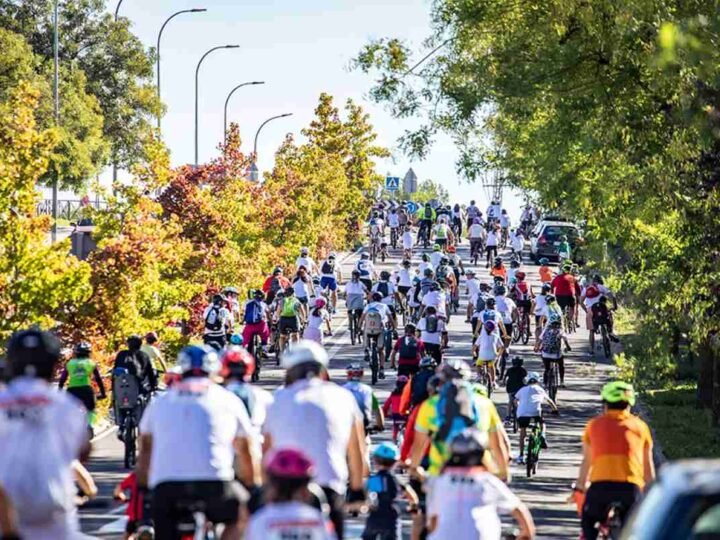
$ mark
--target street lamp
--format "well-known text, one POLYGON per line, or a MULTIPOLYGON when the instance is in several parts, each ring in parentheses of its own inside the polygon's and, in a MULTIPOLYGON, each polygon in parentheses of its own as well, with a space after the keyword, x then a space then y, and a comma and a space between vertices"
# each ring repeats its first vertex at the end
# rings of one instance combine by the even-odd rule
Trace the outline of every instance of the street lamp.
MULTIPOLYGON (((160 68, 160 53, 161 37, 166 26, 172 19, 181 14, 188 13, 194 13, 205 12, 208 10, 204 8, 193 8, 191 9, 183 10, 176 12, 166 19, 161 28, 158 35, 156 53, 157 57, 156 61, 157 81, 157 93, 159 101, 161 101, 160 68)), ((157 120, 158 130, 161 130, 161 114, 159 111, 157 120)))
MULTIPOLYGON (((59 125, 60 114, 59 105, 59 23, 59 15, 58 0, 54 0, 53 25, 53 43, 54 65, 54 80, 53 84, 54 104, 54 116, 56 128, 59 125)), ((55 167, 52 189, 52 211, 53 223, 51 231, 51 241, 54 243, 57 239, 57 221, 58 199, 58 180, 59 172, 57 168, 57 163, 55 167)))
POLYGON ((195 80, 195 165, 197 168, 199 161, 199 147, 198 140, 199 132, 198 128, 199 92, 199 71, 203 62, 208 55, 217 50, 224 49, 232 49, 239 48, 239 45, 225 45, 214 47, 207 51, 201 58, 196 67, 195 80))
POLYGON ((252 85, 262 85, 266 83, 263 81, 254 81, 250 82, 246 82, 239 85, 232 89, 228 95, 224 107, 224 140, 227 144, 227 117, 228 105, 231 98, 234 93, 239 89, 245 86, 252 85))
POLYGON ((253 158, 253 162, 250 168, 250 179, 253 181, 257 181, 259 177, 259 171, 256 164, 257 158, 257 148, 258 138, 261 131, 267 124, 274 120, 286 117, 292 116, 294 113, 287 113, 271 117, 266 120, 261 124, 256 132, 254 142, 253 158))
POLYGON ((116 8, 114 17, 115 21, 117 21, 119 16, 119 12, 121 5, 123 2, 123 0, 119 0, 117 5, 116 8))

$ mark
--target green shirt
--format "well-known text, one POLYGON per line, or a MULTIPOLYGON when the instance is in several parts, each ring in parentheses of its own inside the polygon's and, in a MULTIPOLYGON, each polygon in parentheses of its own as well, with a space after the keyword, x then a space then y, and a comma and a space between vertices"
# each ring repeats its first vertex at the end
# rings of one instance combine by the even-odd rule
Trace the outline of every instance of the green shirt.
POLYGON ((68 388, 84 387, 91 386, 91 379, 93 372, 95 369, 95 363, 91 360, 87 358, 78 359, 74 358, 67 363, 66 367, 68 374, 68 388))
POLYGON ((296 317, 298 309, 299 302, 296 298, 293 297, 289 298, 285 298, 280 313, 282 317, 296 317))

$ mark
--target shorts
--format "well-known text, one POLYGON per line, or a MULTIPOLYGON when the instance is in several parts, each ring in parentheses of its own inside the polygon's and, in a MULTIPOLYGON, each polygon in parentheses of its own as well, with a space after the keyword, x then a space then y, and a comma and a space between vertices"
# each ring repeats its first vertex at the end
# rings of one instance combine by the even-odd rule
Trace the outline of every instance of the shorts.
POLYGON ((95 393, 93 387, 89 386, 79 386, 77 387, 67 388, 67 392, 72 395, 76 398, 81 401, 87 411, 90 412, 94 411, 96 407, 96 402, 95 393))
POLYGON ((508 338, 512 338, 514 323, 510 322, 512 323, 504 323, 504 324, 508 338))
POLYGON ((426 354, 434 358, 438 366, 442 361, 442 357, 441 346, 438 344, 429 343, 425 343, 426 354))
POLYGON ((305 296, 306 297, 300 297, 296 296, 297 300, 302 304, 304 305, 308 305, 309 301, 309 297, 305 296))
POLYGON ((139 522, 136 520, 128 520, 125 527, 125 531, 127 535, 131 535, 138 531, 139 522))
POLYGON ((494 358, 492 359, 482 359, 478 358, 475 363, 476 367, 479 367, 486 364, 494 364, 495 360, 494 358))
POLYGON ((630 510, 638 503, 642 495, 642 491, 636 484, 625 482, 593 482, 587 491, 583 508, 581 522, 585 538, 589 540, 595 540, 599 534, 595 526, 596 523, 604 520, 611 504, 620 502, 620 518, 623 523, 630 510))
POLYGON ((419 370, 419 366, 417 360, 409 361, 405 361, 408 363, 402 363, 404 362, 403 358, 398 360, 397 376, 405 375, 409 377, 415 375, 419 370))
POLYGON ((529 300, 518 300, 515 302, 518 309, 524 309, 525 311, 529 311, 531 307, 531 301, 529 300))
POLYGON ((384 351, 384 347, 381 347, 380 342, 381 337, 382 339, 382 333, 378 334, 369 334, 366 332, 364 336, 365 347, 369 348, 371 344, 371 340, 375 342, 378 349, 378 351, 384 351))
POLYGON ((291 317, 281 316, 279 320, 279 330, 281 334, 292 333, 297 333, 299 330, 298 320, 296 316, 291 317))
POLYGON ((560 308, 563 310, 567 307, 572 309, 576 304, 574 296, 556 296, 557 302, 560 308))
POLYGON ((216 524, 226 524, 238 522, 241 505, 247 502, 249 498, 247 491, 238 483, 233 481, 225 481, 211 480, 209 481, 175 481, 159 483, 152 491, 152 512, 157 540, 168 540, 175 539, 177 535, 173 529, 178 517, 183 517, 182 508, 178 509, 180 504, 189 502, 193 503, 198 502, 203 503, 206 516, 209 521, 216 524))
POLYGON ((211 343, 215 343, 221 348, 225 346, 227 339, 226 334, 218 335, 213 335, 205 334, 203 337, 203 342, 207 345, 211 343))
POLYGON ((334 277, 329 277, 325 276, 320 279, 320 285, 323 290, 327 288, 332 291, 337 291, 337 279, 334 277))
POLYGON ((443 238, 443 239, 436 238, 435 241, 435 243, 441 247, 441 248, 447 246, 447 238, 443 238))
POLYGON ((407 295, 407 294, 411 289, 411 287, 407 286, 398 286, 398 292, 402 295, 407 295))
POLYGON ((518 417, 517 421, 520 428, 528 428, 532 422, 537 422, 542 425, 543 421, 541 416, 535 416, 531 417, 518 417))
POLYGON ((372 280, 368 277, 361 277, 360 280, 360 282, 364 284, 367 290, 370 291, 372 288, 372 280))

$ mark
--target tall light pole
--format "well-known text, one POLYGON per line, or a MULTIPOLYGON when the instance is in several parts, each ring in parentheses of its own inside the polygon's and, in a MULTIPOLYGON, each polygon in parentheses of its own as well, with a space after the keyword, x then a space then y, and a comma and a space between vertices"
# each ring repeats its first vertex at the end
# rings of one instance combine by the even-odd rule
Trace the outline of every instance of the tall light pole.
MULTIPOLYGON (((58 0, 54 0, 53 25, 53 43, 54 65, 54 82, 53 86, 54 100, 54 116, 56 128, 59 124, 60 117, 59 94, 59 15, 58 0)), ((57 237, 58 183, 59 172, 57 168, 57 163, 55 167, 52 189, 52 211, 53 223, 51 231, 51 241, 56 243, 57 237)))
POLYGON ((224 107, 224 142, 227 143, 227 117, 228 105, 231 98, 234 93, 239 89, 245 86, 254 85, 262 85, 266 83, 263 81, 253 81, 251 82, 247 82, 240 84, 231 90, 227 97, 224 107))
POLYGON ((119 16, 119 12, 121 5, 123 2, 123 0, 119 0, 116 7, 114 16, 114 20, 117 21, 119 16))
POLYGON ((214 47, 207 51, 201 58, 196 67, 195 80, 195 167, 197 167, 199 163, 199 119, 198 121, 199 113, 199 74, 200 68, 203 62, 208 55, 217 50, 224 49, 232 49, 239 48, 239 45, 224 45, 220 46, 214 47))
MULTIPOLYGON (((158 100, 161 101, 161 82, 160 59, 160 55, 161 37, 166 26, 172 19, 181 14, 188 13, 194 13, 205 12, 208 10, 204 8, 191 8, 193 9, 182 10, 176 12, 166 19, 161 28, 158 35, 156 53, 157 57, 156 62, 157 90, 158 100)), ((158 130, 161 130, 161 112, 158 113, 157 122, 158 130)))
POLYGON ((250 179, 253 181, 257 181, 259 178, 259 171, 256 164, 257 160, 257 146, 259 134, 266 125, 274 120, 286 117, 292 116, 293 113, 287 113, 271 117, 266 120, 261 124, 256 132, 254 140, 253 159, 250 170, 251 172, 250 179))

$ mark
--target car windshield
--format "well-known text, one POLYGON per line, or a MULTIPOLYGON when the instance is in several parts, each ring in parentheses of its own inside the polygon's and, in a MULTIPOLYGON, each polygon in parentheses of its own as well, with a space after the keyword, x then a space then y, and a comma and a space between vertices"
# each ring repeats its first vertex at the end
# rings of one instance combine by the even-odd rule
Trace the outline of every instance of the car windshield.
POLYGON ((576 228, 572 226, 566 226, 548 225, 543 232, 543 236, 549 241, 555 241, 559 240, 562 235, 566 235, 569 241, 573 241, 579 236, 576 228))
POLYGON ((672 501, 664 500, 667 494, 661 489, 652 489, 641 506, 638 512, 633 515, 630 521, 623 530, 622 539, 645 540, 715 540, 720 538, 720 494, 688 494, 672 501))

